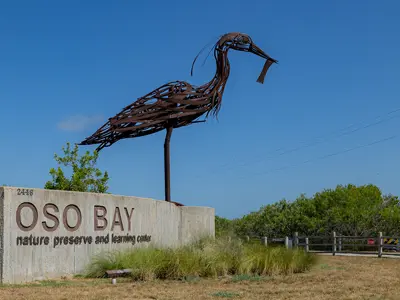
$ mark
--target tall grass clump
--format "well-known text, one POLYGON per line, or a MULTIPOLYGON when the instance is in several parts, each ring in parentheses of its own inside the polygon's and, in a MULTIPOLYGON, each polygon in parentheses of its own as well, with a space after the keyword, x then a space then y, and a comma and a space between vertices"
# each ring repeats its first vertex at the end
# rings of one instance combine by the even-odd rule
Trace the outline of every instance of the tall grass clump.
POLYGON ((308 271, 315 262, 315 257, 301 249, 288 249, 281 247, 270 248, 259 244, 248 244, 236 239, 230 240, 205 238, 191 244, 177 248, 141 248, 129 250, 112 252, 95 256, 87 267, 85 277, 104 277, 106 270, 125 269, 132 269, 131 277, 135 280, 176 279, 183 279, 191 277, 214 277, 234 275, 262 276, 271 275, 283 275, 308 271))

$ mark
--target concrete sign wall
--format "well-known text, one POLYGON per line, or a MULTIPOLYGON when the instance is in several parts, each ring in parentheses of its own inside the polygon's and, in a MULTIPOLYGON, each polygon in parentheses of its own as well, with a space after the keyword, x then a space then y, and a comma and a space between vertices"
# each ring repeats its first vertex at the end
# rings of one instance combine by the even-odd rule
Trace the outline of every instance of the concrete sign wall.
POLYGON ((92 256, 101 252, 110 250, 154 246, 178 246, 189 242, 195 238, 206 235, 215 236, 215 213, 213 208, 203 207, 180 207, 164 201, 142 198, 102 194, 56 191, 37 189, 3 187, 0 191, 0 283, 18 283, 57 277, 82 272, 92 256))

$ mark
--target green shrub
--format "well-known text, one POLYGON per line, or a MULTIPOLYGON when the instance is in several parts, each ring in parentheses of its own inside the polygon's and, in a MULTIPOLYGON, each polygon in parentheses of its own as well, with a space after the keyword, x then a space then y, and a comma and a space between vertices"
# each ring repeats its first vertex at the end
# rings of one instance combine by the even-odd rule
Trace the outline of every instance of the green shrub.
POLYGON ((202 239, 189 245, 173 249, 153 248, 141 248, 129 250, 112 252, 94 257, 86 270, 85 277, 102 277, 107 270, 124 269, 132 269, 131 275, 134 280, 179 279, 202 277, 214 277, 234 275, 263 276, 306 272, 315 262, 314 256, 301 250, 293 250, 280 247, 269 248, 259 244, 247 244, 235 239, 230 241, 222 239, 217 240, 211 239, 202 239))

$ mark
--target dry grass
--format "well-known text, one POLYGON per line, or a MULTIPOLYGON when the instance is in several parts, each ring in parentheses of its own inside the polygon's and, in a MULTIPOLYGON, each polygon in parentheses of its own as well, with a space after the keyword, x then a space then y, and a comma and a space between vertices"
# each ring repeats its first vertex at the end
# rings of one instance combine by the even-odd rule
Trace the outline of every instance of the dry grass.
POLYGON ((278 300, 287 299, 305 300, 314 299, 328 300, 333 299, 368 299, 372 300, 395 299, 400 299, 400 259, 383 259, 364 257, 323 257, 319 257, 319 263, 308 273, 269 277, 238 277, 231 279, 227 278, 218 280, 201 280, 188 282, 168 281, 158 281, 143 283, 132 282, 128 279, 118 279, 117 285, 111 285, 109 280, 72 280, 50 281, 28 286, 5 286, 0 288, 0 299, 30 299, 34 300, 49 299, 55 300, 66 299, 78 299, 82 300, 93 299, 99 300, 104 299, 180 299, 184 300, 207 299, 274 299, 278 300))

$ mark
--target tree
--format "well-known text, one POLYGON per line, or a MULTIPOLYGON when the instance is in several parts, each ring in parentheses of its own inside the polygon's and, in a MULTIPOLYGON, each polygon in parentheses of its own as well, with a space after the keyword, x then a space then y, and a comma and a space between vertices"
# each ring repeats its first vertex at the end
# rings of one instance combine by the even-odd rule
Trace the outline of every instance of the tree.
POLYGON ((215 217, 215 228, 216 232, 215 233, 216 237, 224 236, 228 236, 233 235, 233 221, 222 217, 216 216, 215 217))
MULTIPOLYGON (((380 230, 386 235, 397 235, 400 231, 400 201, 398 197, 393 195, 383 195, 381 191, 377 186, 370 184, 358 186, 350 184, 346 185, 339 185, 334 189, 325 189, 309 198, 302 194, 293 202, 284 199, 272 204, 262 206, 258 211, 250 213, 237 220, 232 220, 234 233, 239 236, 257 236, 278 237, 291 236, 296 232, 304 236, 330 236, 334 230, 340 235, 357 236, 375 236, 380 230)), ((222 230, 228 221, 217 220, 216 225, 216 230, 222 230)))
POLYGON ((98 156, 98 152, 94 151, 92 154, 87 150, 84 155, 79 156, 78 151, 78 144, 72 150, 70 143, 67 143, 66 147, 61 148, 64 154, 64 157, 59 156, 55 153, 54 158, 59 165, 57 169, 51 168, 49 172, 53 179, 47 182, 43 188, 53 190, 61 190, 85 192, 106 193, 108 189, 108 183, 109 177, 107 171, 103 172, 99 170, 96 166, 98 156), (71 167, 72 171, 71 177, 67 178, 61 166, 67 167, 71 167))

